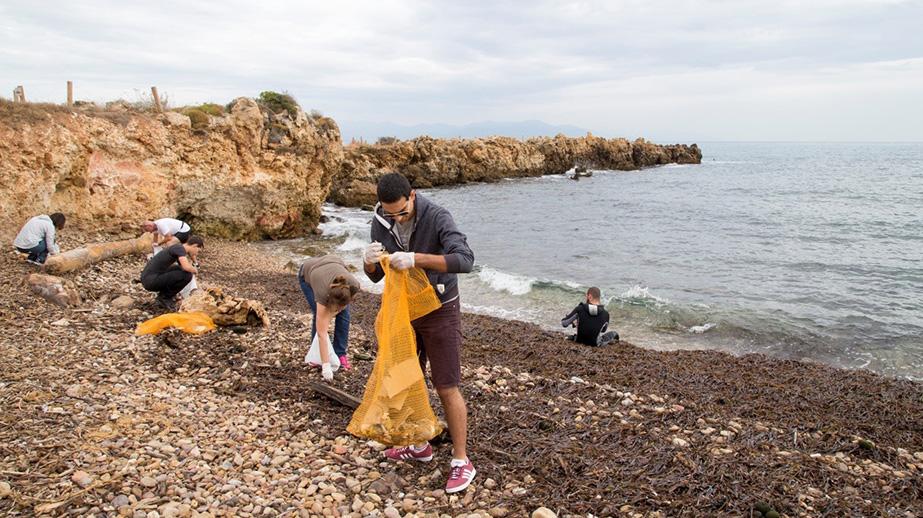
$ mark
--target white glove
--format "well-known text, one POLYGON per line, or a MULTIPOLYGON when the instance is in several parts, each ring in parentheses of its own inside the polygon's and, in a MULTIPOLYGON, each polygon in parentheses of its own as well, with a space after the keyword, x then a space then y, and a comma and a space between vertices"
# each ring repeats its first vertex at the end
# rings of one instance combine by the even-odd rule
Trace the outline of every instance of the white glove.
POLYGON ((412 252, 397 252, 390 255, 390 266, 397 270, 405 270, 413 268, 415 264, 415 254, 412 252))
POLYGON ((330 363, 322 363, 322 377, 327 381, 331 381, 333 378, 333 371, 330 363))
POLYGON ((374 264, 380 262, 382 256, 384 252, 382 245, 378 242, 372 242, 364 249, 363 254, 363 259, 365 264, 374 264))

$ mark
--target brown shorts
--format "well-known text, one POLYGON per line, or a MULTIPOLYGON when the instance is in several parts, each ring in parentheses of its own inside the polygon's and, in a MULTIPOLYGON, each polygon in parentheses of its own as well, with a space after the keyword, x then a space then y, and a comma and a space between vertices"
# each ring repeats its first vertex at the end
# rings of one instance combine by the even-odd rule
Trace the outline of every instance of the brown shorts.
POLYGON ((444 304, 441 308, 411 322, 415 332, 419 357, 422 370, 426 373, 426 362, 429 361, 433 385, 437 388, 449 388, 458 386, 461 380, 460 353, 462 341, 460 309, 460 301, 458 299, 444 304))

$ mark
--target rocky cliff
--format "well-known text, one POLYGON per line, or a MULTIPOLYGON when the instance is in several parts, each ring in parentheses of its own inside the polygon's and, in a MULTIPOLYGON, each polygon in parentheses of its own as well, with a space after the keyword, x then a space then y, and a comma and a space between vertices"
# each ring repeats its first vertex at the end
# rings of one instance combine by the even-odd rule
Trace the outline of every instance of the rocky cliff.
POLYGON ((77 225, 90 228, 139 224, 143 219, 177 215, 192 223, 196 231, 222 237, 252 239, 299 236, 315 228, 335 174, 339 173, 343 150, 337 125, 329 118, 308 116, 302 112, 275 114, 248 98, 239 98, 229 105, 228 113, 199 120, 194 130, 189 117, 175 111, 157 115, 127 110, 69 109, 54 106, 14 104, 0 100, 0 209, 5 227, 16 227, 33 214, 61 210, 77 225))
POLYGON ((641 139, 631 142, 625 139, 608 139, 592 136, 573 138, 560 135, 556 137, 531 138, 525 141, 503 137, 443 140, 424 137, 387 144, 351 146, 347 148, 341 172, 336 178, 331 195, 332 200, 340 205, 359 206, 375 204, 377 179, 382 175, 391 172, 402 172, 409 178, 414 186, 423 188, 472 182, 488 182, 511 177, 523 177, 565 173, 576 165, 581 165, 594 169, 629 170, 670 163, 700 163, 702 155, 697 145, 656 145, 641 139))
POLYGON ((462 140, 422 138, 379 145, 342 146, 338 127, 332 119, 307 115, 299 109, 277 113, 251 99, 239 98, 217 116, 194 110, 193 119, 176 111, 158 115, 119 107, 108 109, 16 104, 0 100, 0 226, 14 230, 33 214, 61 211, 80 228, 135 227, 144 219, 176 215, 190 222, 198 233, 237 239, 299 237, 316 228, 324 200, 351 206, 374 205, 376 180, 386 172, 402 171, 420 188, 463 183, 494 181, 504 178, 563 173, 578 164, 597 169, 628 170, 668 163, 699 163, 702 154, 696 145, 659 146, 642 140, 608 139, 591 136, 518 139, 500 137, 462 140))

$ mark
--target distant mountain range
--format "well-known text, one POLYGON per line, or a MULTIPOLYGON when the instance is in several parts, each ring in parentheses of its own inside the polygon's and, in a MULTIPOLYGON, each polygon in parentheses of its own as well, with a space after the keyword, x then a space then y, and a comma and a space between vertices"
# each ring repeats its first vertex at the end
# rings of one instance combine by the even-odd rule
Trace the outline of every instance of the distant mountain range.
POLYGON ((570 125, 556 125, 537 120, 499 122, 495 121, 486 121, 460 125, 441 124, 437 123, 427 124, 403 125, 389 122, 343 121, 339 123, 343 141, 346 145, 353 139, 361 139, 372 144, 381 137, 394 137, 404 140, 426 135, 436 138, 467 138, 497 136, 505 136, 519 138, 526 138, 536 136, 553 136, 560 133, 571 137, 584 136, 588 133, 586 129, 570 125))

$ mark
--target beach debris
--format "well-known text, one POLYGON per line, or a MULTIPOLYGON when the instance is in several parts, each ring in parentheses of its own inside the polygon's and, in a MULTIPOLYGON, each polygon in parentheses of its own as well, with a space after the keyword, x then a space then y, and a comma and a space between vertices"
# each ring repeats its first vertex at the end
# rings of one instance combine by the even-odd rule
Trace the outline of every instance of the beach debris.
POLYGON ((150 334, 155 335, 166 329, 171 328, 177 329, 183 332, 193 334, 201 334, 214 330, 216 326, 212 319, 206 314, 202 312, 183 312, 179 313, 167 313, 153 318, 139 324, 135 331, 135 335, 146 335, 150 334))
POLYGON ((137 238, 111 242, 92 243, 48 257, 45 263, 45 270, 54 274, 71 272, 101 261, 121 256, 133 254, 141 254, 151 251, 153 235, 148 232, 137 238))
POLYGON ((196 291, 188 298, 183 301, 180 307, 180 312, 201 312, 207 314, 217 326, 231 326, 240 325, 269 327, 270 323, 268 314, 260 301, 233 296, 225 293, 224 288, 217 286, 211 286, 196 291))
MULTIPOLYGON (((385 463, 380 442, 356 439, 343 431, 350 411, 312 389, 318 373, 300 361, 310 340, 302 317, 309 311, 297 284, 281 266, 269 263, 256 246, 210 241, 209 277, 227 284, 227 290, 263 301, 274 327, 259 332, 190 334, 167 330, 157 338, 130 335, 138 322, 151 316, 149 305, 139 303, 123 310, 104 302, 125 294, 139 301, 145 294, 140 286, 124 283, 143 268, 143 258, 128 255, 79 271, 72 277, 81 290, 99 297, 92 308, 61 309, 37 300, 19 280, 25 271, 19 257, 0 255, 0 276, 10 295, 0 295, 4 340, 0 340, 0 395, 5 405, 0 418, 0 515, 192 516, 205 515, 296 516, 300 514, 336 516, 529 516, 541 504, 559 516, 674 516, 700 509, 721 509, 720 514, 748 516, 873 516, 886 507, 896 516, 918 515, 923 457, 923 437, 915 416, 923 415, 923 390, 916 384, 859 371, 841 371, 821 365, 704 351, 661 352, 623 344, 617 351, 589 348, 576 355, 537 326, 464 313, 465 344, 462 377, 466 401, 474 417, 469 435, 479 475, 465 493, 450 495, 443 490, 452 444, 435 439, 433 463, 385 463), (75 480, 80 470, 94 479, 84 488, 75 480), (859 439, 874 441, 875 450, 862 449, 859 439), (766 514, 754 509, 757 501, 771 505, 766 514), (674 436, 690 443, 683 448, 672 445, 674 436)), ((375 351, 374 316, 380 302, 363 291, 351 307, 350 351, 375 351)), ((332 387, 347 394, 361 394, 372 365, 357 361, 332 387)))

